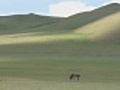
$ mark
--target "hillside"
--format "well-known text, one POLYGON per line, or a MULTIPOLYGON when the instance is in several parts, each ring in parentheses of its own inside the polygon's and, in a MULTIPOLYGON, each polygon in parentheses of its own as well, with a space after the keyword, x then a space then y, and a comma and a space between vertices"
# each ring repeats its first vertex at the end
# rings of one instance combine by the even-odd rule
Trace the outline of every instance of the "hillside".
POLYGON ((87 38, 94 41, 101 41, 99 40, 106 41, 113 41, 111 42, 119 41, 120 39, 120 17, 119 19, 120 15, 120 12, 113 14, 106 17, 102 19, 95 22, 89 24, 83 27, 76 30, 75 32, 83 35, 86 35, 87 38))
POLYGON ((113 41, 118 41, 120 38, 120 4, 111 4, 90 12, 88 12, 77 14, 68 18, 60 18, 44 16, 34 15, 36 14, 20 15, 5 16, 0 17, 0 90, 120 90, 120 42, 114 44, 113 41), (81 76, 79 81, 75 80, 70 80, 69 77, 72 73, 77 73, 81 75, 81 76), (101 41, 112 41, 109 43, 101 43, 101 41))
POLYGON ((28 29, 32 29, 39 26, 39 27, 49 25, 53 23, 59 22, 59 21, 63 19, 61 18, 46 16, 42 16, 30 13, 31 14, 22 15, 18 15, 4 16, 0 16, 0 34, 10 34, 24 32, 28 32, 32 31, 28 29))
POLYGON ((114 4, 110 4, 97 9, 90 12, 79 13, 75 15, 71 16, 67 18, 62 18, 46 16, 42 16, 31 13, 27 15, 19 15, 5 16, 1 16, 0 19, 0 34, 9 34, 16 33, 33 32, 45 32, 49 33, 54 32, 52 33, 57 32, 70 32, 77 28, 82 27, 86 25, 96 21, 113 14, 119 12, 120 10, 120 5, 116 3, 112 3, 114 4))
POLYGON ((61 30, 66 30, 71 31, 69 30, 77 29, 79 27, 83 27, 83 26, 96 21, 108 16, 118 12, 120 11, 120 5, 116 3, 112 3, 114 4, 110 4, 106 6, 104 6, 90 12, 79 13, 75 15, 74 15, 62 20, 62 21, 52 24, 49 26, 49 25, 46 27, 41 28, 44 29, 44 30, 48 28, 50 29, 61 30))

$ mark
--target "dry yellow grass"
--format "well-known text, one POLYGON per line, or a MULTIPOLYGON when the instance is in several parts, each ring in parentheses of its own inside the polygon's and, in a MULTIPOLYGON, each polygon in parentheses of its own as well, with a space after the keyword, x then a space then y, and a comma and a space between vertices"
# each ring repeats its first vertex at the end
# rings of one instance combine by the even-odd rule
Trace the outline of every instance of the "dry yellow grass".
POLYGON ((84 35, 88 35, 88 39, 95 40, 105 39, 109 39, 115 36, 114 35, 114 34, 119 33, 120 27, 120 17, 119 19, 120 15, 120 11, 119 13, 114 14, 104 18, 93 23, 87 25, 83 27, 76 30, 75 29, 75 33, 84 34, 84 35))
POLYGON ((77 34, 68 33, 66 34, 54 34, 56 35, 53 34, 49 35, 45 34, 47 35, 42 35, 37 32, 35 33, 25 33, 17 34, 5 35, 1 35, 0 38, 0 45, 16 44, 27 43, 43 43, 55 41, 68 40, 75 39, 79 39, 84 38, 84 37, 77 34))

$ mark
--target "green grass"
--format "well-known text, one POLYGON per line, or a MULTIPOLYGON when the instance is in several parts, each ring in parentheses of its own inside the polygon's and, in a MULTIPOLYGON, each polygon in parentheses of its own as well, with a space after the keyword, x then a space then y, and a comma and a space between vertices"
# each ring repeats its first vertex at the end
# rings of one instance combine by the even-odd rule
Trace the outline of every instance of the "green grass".
POLYGON ((118 90, 120 89, 119 85, 120 81, 120 61, 119 59, 120 51, 119 43, 114 44, 110 43, 106 44, 100 43, 96 43, 85 41, 80 41, 81 39, 72 38, 72 40, 71 37, 69 39, 59 40, 55 41, 53 40, 49 42, 43 42, 45 43, 38 42, 20 43, 4 44, 0 45, 0 89, 3 90, 33 90, 74 90, 72 89, 78 90, 82 89, 83 90, 114 90, 112 89, 118 90), (70 81, 68 76, 72 73, 80 73, 82 76, 80 80, 81 81, 70 81))
POLYGON ((0 89, 3 90, 28 90, 33 90, 31 89, 37 90, 41 90, 39 89, 46 90, 70 90, 74 90, 72 89, 79 90, 79 89, 86 90, 114 90, 112 89, 119 90, 120 88, 119 86, 120 82, 120 76, 119 78, 120 70, 120 63, 119 58, 102 57, 87 57, 79 58, 61 57, 63 58, 57 57, 43 57, 37 56, 19 57, 17 54, 16 56, 2 57, 0 63, 0 89), (76 73, 77 72, 81 73, 82 77, 81 77, 80 81, 70 81, 68 77, 72 72, 76 73))
POLYGON ((115 84, 111 83, 80 83, 76 82, 68 83, 62 82, 64 83, 59 82, 55 82, 54 81, 52 82, 46 81, 42 81, 27 79, 23 79, 25 80, 21 79, 21 80, 13 78, 11 81, 11 77, 10 79, 6 80, 5 81, 0 83, 0 89, 3 90, 34 90, 32 89, 37 90, 62 90, 60 89, 65 90, 81 90, 79 89, 86 90, 114 90, 112 89, 118 90, 120 89, 119 84, 120 83, 113 83, 115 84), (4 84, 5 82, 5 86, 4 84))
POLYGON ((48 33, 48 34, 37 32, 33 32, 35 33, 23 33, 17 34, 5 35, 1 35, 0 38, 0 42, 1 40, 0 45, 14 44, 18 44, 21 43, 19 44, 24 43, 22 44, 27 43, 44 43, 57 41, 70 40, 81 40, 82 41, 86 39, 86 36, 85 35, 81 35, 72 33, 58 33, 60 34, 56 33, 48 33))
MULTIPOLYGON (((112 24, 112 19, 114 22, 113 26, 118 26, 118 22, 115 22, 119 20, 119 14, 114 13, 119 11, 118 5, 114 4, 97 10, 96 10, 88 14, 88 12, 85 17, 89 17, 86 22, 86 18, 81 19, 85 22, 78 21, 81 17, 79 15, 68 18, 62 21, 61 22, 62 18, 56 18, 46 17, 34 15, 21 15, 4 17, 0 17, 0 57, 0 90, 120 90, 120 59, 120 42, 109 42, 105 43, 101 42, 93 42, 88 40, 91 31, 97 31, 91 26, 98 25, 103 25, 102 30, 110 30, 104 26, 105 22, 112 24), (81 75, 80 82, 75 80, 71 81, 70 82, 69 77, 71 73, 80 73, 81 75), (82 28, 76 31, 72 28, 78 28, 78 24, 83 27, 85 31, 82 34, 78 33, 82 28), (95 15, 105 11, 108 11, 99 16, 95 15), (89 14, 95 16, 97 17, 90 18, 89 14), (114 8, 111 12, 111 7, 114 8), (89 23, 91 24, 83 26, 89 23), (109 13, 111 16, 108 17, 109 13)), ((102 35, 103 31, 94 33, 97 35, 102 35)), ((84 17, 85 12, 82 16, 84 17)))
POLYGON ((48 25, 59 22, 59 21, 65 19, 63 18, 51 17, 47 16, 43 16, 32 14, 28 14, 24 15, 24 14, 22 15, 18 15, 4 16, 0 16, 0 35, 7 34, 12 34, 21 33, 32 32, 36 31, 34 29, 38 27, 39 27, 39 28, 44 26, 46 27, 48 25))

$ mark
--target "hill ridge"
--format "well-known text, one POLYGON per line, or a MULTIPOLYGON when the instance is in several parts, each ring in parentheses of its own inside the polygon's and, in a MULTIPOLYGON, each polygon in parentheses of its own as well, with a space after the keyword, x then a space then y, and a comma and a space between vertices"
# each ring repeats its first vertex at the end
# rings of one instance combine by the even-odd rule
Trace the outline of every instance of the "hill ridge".
POLYGON ((73 30, 84 26, 94 22, 108 16, 118 12, 120 11, 120 4, 114 3, 112 4, 110 4, 99 8, 90 12, 87 12, 81 13, 71 16, 67 18, 63 18, 47 16, 41 16, 33 13, 18 15, 7 16, 3 16, 1 17, 0 15, 0 34, 10 34, 14 33, 31 32, 60 32, 62 31, 63 33, 64 31, 67 32, 75 31, 73 30))

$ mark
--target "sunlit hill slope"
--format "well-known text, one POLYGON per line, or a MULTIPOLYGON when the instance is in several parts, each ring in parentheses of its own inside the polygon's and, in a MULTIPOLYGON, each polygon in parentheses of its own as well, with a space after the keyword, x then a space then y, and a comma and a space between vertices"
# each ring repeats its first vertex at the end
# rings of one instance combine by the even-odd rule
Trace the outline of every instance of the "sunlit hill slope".
POLYGON ((103 18, 95 22, 89 24, 83 27, 76 30, 74 31, 77 33, 81 34, 86 35, 87 38, 91 40, 100 41, 98 40, 107 41, 119 41, 120 39, 120 12, 116 12, 118 13, 115 13, 106 17, 103 18))

